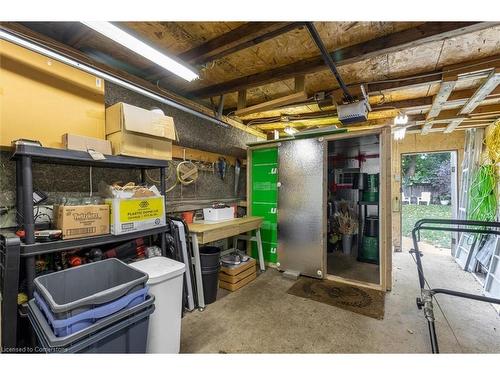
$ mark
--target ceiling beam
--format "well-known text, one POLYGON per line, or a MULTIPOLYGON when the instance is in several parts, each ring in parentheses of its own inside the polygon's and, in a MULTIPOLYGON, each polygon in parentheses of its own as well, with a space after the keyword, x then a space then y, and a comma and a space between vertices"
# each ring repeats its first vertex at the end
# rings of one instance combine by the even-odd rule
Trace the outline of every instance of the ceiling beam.
MULTIPOLYGON (((372 107, 373 112, 390 111, 396 109, 403 109, 424 107, 429 107, 432 103, 432 97, 421 97, 423 98, 410 99, 397 101, 374 105, 372 107)), ((288 116, 299 120, 302 118, 306 118, 317 116, 321 116, 322 118, 330 116, 337 116, 337 112, 335 108, 331 110, 327 110, 312 112, 306 112, 298 114, 291 114, 289 115, 285 114, 282 116, 288 116)), ((259 121, 271 121, 276 120, 278 116, 274 116, 272 117, 258 118, 259 121)), ((243 122, 248 123, 254 119, 250 119, 243 122)))
MULTIPOLYGON (((131 84, 136 85, 148 91, 206 115, 213 116, 212 110, 200 104, 175 94, 165 89, 162 89, 138 77, 121 70, 115 69, 107 65, 98 62, 92 59, 87 55, 79 51, 46 36, 36 32, 20 24, 13 22, 0 22, 0 27, 15 34, 26 38, 40 44, 69 58, 85 64, 91 64, 93 68, 105 73, 121 79, 131 84)), ((261 138, 266 138, 265 134, 255 129, 251 129, 240 122, 222 115, 221 120, 231 126, 261 138)))
POLYGON ((303 90, 302 92, 298 92, 282 97, 265 102, 249 107, 243 108, 234 112, 235 116, 242 116, 247 115, 253 113, 260 112, 279 107, 280 106, 298 102, 303 101, 307 99, 307 95, 303 90))
MULTIPOLYGON (((495 26, 496 22, 427 22, 419 26, 391 34, 331 52, 331 57, 337 66, 352 64, 370 58, 419 46, 428 43, 438 41, 495 26)), ((230 92, 234 92, 244 88, 254 87, 291 78, 299 74, 309 74, 326 69, 322 55, 295 62, 281 67, 231 80, 192 91, 188 94, 196 97, 204 98, 230 92)))
POLYGON ((177 56, 181 60, 197 65, 201 65, 258 44, 305 25, 303 22, 249 22, 230 31, 206 42, 177 56))

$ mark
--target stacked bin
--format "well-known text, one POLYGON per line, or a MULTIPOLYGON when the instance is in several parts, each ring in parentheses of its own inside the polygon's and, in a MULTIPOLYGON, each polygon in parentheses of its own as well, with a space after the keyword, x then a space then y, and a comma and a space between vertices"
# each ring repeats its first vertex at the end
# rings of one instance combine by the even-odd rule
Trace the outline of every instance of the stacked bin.
POLYGON ((127 352, 144 353, 146 349, 149 316, 154 310, 154 297, 148 296, 148 289, 146 285, 148 278, 146 274, 129 266, 117 259, 108 259, 102 261, 41 276, 34 280, 35 289, 34 299, 29 302, 28 315, 38 339, 40 347, 49 352, 92 352, 123 353, 127 352))

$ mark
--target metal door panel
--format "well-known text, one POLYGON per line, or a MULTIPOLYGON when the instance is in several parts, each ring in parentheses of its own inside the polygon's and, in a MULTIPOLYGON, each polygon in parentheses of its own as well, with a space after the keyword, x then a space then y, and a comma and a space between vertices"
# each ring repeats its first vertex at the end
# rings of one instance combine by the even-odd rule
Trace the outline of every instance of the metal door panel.
POLYGON ((278 150, 279 166, 279 180, 280 184, 278 198, 278 258, 280 265, 280 269, 298 271, 303 275, 320 278, 325 274, 326 212, 325 206, 326 200, 326 142, 315 139, 298 140, 283 142, 278 150))

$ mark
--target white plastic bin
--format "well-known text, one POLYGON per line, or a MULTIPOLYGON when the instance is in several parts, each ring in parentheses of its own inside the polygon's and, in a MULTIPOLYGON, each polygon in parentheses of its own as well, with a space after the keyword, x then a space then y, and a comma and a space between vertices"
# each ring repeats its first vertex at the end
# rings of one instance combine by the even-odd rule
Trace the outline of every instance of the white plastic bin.
POLYGON ((234 207, 225 207, 223 208, 204 208, 203 210, 204 220, 207 222, 215 222, 233 219, 234 217, 234 207))
POLYGON ((150 286, 150 294, 155 295, 155 311, 150 317, 148 333, 147 353, 179 353, 180 347, 181 318, 182 304, 183 276, 185 269, 184 264, 168 258, 162 257, 155 257, 129 264, 133 267, 149 275, 147 285, 150 286))

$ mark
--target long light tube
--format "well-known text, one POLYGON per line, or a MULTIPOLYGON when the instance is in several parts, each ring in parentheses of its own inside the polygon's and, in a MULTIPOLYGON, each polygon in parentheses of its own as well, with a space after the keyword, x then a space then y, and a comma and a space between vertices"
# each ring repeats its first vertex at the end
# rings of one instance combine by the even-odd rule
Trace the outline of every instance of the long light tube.
POLYGON ((215 123, 224 127, 228 127, 228 124, 215 118, 198 111, 192 109, 181 104, 153 93, 147 90, 99 70, 64 56, 49 49, 0 29, 0 39, 6 40, 10 42, 58 61, 81 70, 115 84, 157 101, 211 122, 215 123))
POLYGON ((200 77, 194 72, 187 67, 178 62, 155 49, 121 29, 108 22, 102 21, 82 21, 83 24, 90 28, 127 48, 180 77, 188 81, 191 81, 200 77))

